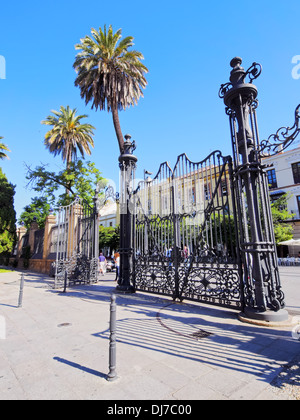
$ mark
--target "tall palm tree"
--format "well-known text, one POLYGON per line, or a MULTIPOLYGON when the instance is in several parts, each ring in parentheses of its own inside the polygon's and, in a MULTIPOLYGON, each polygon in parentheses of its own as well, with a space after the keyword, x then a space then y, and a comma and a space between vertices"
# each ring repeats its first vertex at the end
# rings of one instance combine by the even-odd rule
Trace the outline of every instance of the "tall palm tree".
POLYGON ((133 46, 133 37, 129 36, 121 40, 121 29, 114 33, 111 24, 107 32, 105 24, 103 32, 100 27, 98 32, 94 28, 91 30, 92 36, 86 36, 82 39, 80 44, 75 44, 75 49, 82 50, 76 56, 75 61, 73 66, 78 74, 74 84, 80 88, 81 97, 85 99, 86 104, 92 100, 92 108, 103 110, 107 107, 107 110, 112 112, 114 126, 119 145, 121 153, 124 147, 124 141, 120 125, 118 111, 126 108, 131 105, 137 104, 138 99, 143 95, 142 89, 146 87, 147 83, 144 74, 148 72, 147 67, 141 63, 143 56, 140 52, 134 50, 128 51, 129 48, 133 46))
POLYGON ((87 115, 76 115, 77 109, 70 109, 69 105, 66 107, 61 106, 59 111, 52 110, 53 115, 50 115, 40 123, 52 126, 52 128, 46 133, 44 143, 45 145, 54 156, 61 154, 64 163, 65 161, 67 169, 71 162, 77 159, 77 152, 78 150, 83 158, 85 153, 89 155, 91 154, 90 146, 94 147, 94 142, 92 136, 94 135, 93 131, 94 127, 90 124, 81 124, 81 120, 87 117, 87 115))
MULTIPOLYGON (((9 156, 3 151, 6 151, 11 152, 11 151, 4 143, 0 142, 0 159, 9 159, 9 156)), ((1 140, 4 138, 0 136, 0 140, 1 140)))

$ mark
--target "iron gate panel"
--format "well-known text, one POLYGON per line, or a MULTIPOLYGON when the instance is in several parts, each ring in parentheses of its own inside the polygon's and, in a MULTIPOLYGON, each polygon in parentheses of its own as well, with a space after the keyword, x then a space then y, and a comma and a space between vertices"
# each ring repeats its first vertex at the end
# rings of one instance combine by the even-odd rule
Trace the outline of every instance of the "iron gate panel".
POLYGON ((90 206, 86 201, 77 197, 74 202, 67 206, 61 206, 58 213, 56 262, 55 273, 55 287, 60 287, 65 284, 70 285, 77 283, 89 283, 97 281, 98 263, 98 248, 97 215, 95 209, 90 206))
POLYGON ((162 164, 153 180, 149 178, 140 183, 132 198, 135 211, 133 268, 131 272, 135 289, 168 295, 181 300, 188 299, 225 306, 240 308, 242 304, 241 269, 239 254, 237 250, 237 230, 234 195, 232 191, 232 165, 230 156, 223 157, 220 151, 214 151, 205 160, 196 163, 189 160, 185 154, 179 155, 173 171, 167 162, 162 164))

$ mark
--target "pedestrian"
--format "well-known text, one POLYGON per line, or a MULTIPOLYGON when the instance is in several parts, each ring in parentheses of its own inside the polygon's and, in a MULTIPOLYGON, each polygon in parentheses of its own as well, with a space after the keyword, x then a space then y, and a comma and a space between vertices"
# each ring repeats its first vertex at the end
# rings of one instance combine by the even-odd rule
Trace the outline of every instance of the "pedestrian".
POLYGON ((187 246, 185 245, 183 250, 183 254, 182 252, 185 262, 186 262, 189 256, 189 250, 187 246))
POLYGON ((116 270, 116 276, 115 280, 116 282, 119 278, 119 274, 120 260, 120 255, 117 251, 114 255, 114 258, 116 270))
POLYGON ((103 254, 104 253, 100 252, 99 258, 100 268, 99 266, 100 275, 102 272, 102 276, 104 276, 104 272, 105 268, 106 259, 103 254))

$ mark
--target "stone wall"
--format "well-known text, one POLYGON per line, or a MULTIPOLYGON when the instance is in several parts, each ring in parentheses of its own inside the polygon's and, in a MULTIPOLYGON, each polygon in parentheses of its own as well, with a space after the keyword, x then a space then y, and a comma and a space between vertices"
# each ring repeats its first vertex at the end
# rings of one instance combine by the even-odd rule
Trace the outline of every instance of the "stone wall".
POLYGON ((52 231, 55 227, 56 223, 56 217, 53 215, 49 215, 46 220, 44 231, 40 230, 36 222, 32 222, 29 230, 27 231, 25 227, 21 227, 17 229, 18 242, 16 248, 15 255, 10 258, 10 264, 17 268, 28 268, 29 270, 49 275, 51 272, 51 265, 55 260, 51 247, 52 231), (27 247, 30 247, 30 259, 26 258, 25 252, 27 247))

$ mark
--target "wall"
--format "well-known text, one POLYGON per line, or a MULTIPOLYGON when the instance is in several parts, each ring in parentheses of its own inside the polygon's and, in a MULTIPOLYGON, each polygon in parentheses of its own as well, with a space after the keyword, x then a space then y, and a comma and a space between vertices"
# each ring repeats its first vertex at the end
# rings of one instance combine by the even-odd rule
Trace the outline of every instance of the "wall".
POLYGON ((300 184, 295 184, 293 177, 292 168, 291 164, 295 163, 300 162, 300 146, 298 148, 280 153, 274 156, 264 158, 263 163, 267 165, 272 165, 272 167, 265 169, 275 169, 276 176, 277 182, 277 188, 271 189, 270 194, 271 196, 277 193, 285 193, 287 192, 291 194, 291 196, 288 201, 288 210, 295 214, 294 220, 300 220, 300 216, 296 197, 300 195, 300 184))
MULTIPOLYGON (((290 196, 287 203, 288 211, 295 214, 294 218, 290 220, 293 227, 293 239, 300 239, 300 214, 297 201, 297 196, 300 196, 300 183, 295 183, 292 170, 292 164, 295 163, 300 162, 300 147, 279 153, 274 156, 266 157, 263 159, 263 163, 271 166, 266 168, 266 170, 275 169, 277 184, 277 188, 269 189, 270 197, 275 194, 290 193, 290 196)), ((297 256, 300 249, 300 246, 288 246, 288 252, 290 256, 297 256)))
POLYGON ((10 263, 18 268, 27 268, 32 271, 43 273, 49 275, 51 270, 51 264, 56 260, 52 252, 51 254, 52 234, 56 224, 56 217, 53 215, 49 215, 46 220, 44 231, 40 230, 36 222, 32 222, 29 230, 28 231, 23 227, 17 228, 18 242, 16 249, 16 254, 10 259, 10 263), (26 246, 30 247, 31 258, 28 261, 24 256, 24 251, 26 246))

